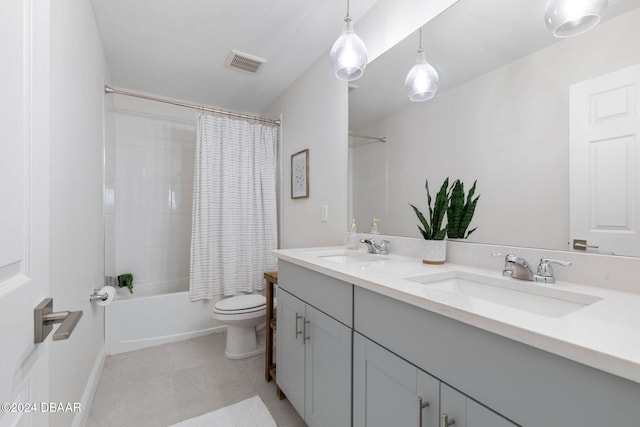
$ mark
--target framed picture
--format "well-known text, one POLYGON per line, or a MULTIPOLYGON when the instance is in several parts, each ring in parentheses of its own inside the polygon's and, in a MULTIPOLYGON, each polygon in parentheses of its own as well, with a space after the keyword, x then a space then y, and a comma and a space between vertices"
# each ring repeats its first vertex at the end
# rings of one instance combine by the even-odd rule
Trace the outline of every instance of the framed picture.
POLYGON ((309 149, 305 149, 291 156, 291 198, 293 199, 309 197, 309 149))

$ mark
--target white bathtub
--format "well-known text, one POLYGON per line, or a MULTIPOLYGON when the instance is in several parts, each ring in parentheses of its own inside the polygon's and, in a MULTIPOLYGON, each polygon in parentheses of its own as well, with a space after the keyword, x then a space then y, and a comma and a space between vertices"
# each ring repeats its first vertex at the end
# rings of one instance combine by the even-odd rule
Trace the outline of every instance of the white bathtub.
POLYGON ((118 289, 118 298, 105 308, 105 333, 107 354, 115 354, 190 338, 214 332, 222 332, 226 328, 212 317, 214 301, 190 303, 189 298, 187 281, 176 281, 174 282, 165 282, 145 283, 134 286, 134 294, 130 294, 127 288, 118 289))

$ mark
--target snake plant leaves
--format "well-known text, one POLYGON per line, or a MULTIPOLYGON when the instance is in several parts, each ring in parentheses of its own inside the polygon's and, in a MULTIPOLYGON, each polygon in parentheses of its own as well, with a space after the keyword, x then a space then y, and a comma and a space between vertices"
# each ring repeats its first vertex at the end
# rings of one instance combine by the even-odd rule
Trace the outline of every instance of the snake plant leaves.
POLYGON ((442 226, 447 210, 449 198, 449 177, 443 183, 438 193, 437 193, 434 202, 431 196, 427 179, 425 182, 425 188, 427 192, 427 205, 429 210, 428 221, 418 208, 411 204, 410 205, 413 209, 423 227, 417 226, 425 240, 443 240, 447 234, 447 228, 442 226))
POLYGON ((476 227, 467 232, 467 230, 473 217, 479 196, 473 198, 476 189, 477 179, 469 191, 465 202, 464 184, 459 180, 456 180, 452 185, 447 215, 448 217, 448 230, 447 234, 449 238, 466 238, 478 228, 476 227))

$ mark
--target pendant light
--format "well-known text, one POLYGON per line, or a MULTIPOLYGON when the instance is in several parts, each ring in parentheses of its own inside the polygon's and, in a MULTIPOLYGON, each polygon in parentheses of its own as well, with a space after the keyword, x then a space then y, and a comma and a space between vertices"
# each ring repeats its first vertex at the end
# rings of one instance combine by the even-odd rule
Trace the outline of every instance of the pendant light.
POLYGON ((333 46, 330 53, 330 60, 333 71, 338 79, 346 81, 352 81, 361 77, 367 64, 367 51, 365 45, 358 35, 354 32, 353 27, 349 13, 349 0, 347 0, 347 14, 344 20, 345 24, 343 33, 336 41, 333 46))
POLYGON ((548 0, 545 9, 545 22, 552 35, 557 38, 562 38, 574 36, 580 34, 589 30, 599 23, 603 10, 609 5, 609 0, 548 0))
POLYGON ((439 83, 439 78, 436 70, 427 62, 421 42, 422 40, 422 28, 420 28, 419 37, 419 47, 417 51, 417 60, 407 75, 405 84, 407 95, 412 102, 422 102, 430 99, 434 97, 438 89, 439 83))

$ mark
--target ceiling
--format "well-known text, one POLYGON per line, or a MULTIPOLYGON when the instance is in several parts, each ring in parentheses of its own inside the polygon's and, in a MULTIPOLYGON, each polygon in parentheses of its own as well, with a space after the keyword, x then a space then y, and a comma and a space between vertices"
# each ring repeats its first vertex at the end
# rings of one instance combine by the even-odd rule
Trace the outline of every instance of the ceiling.
MULTIPOLYGON (((105 50, 113 86, 238 111, 258 114, 329 49, 341 32, 346 9, 346 1, 338 0, 91 0, 105 50), (225 68, 224 62, 231 48, 269 61, 258 74, 252 75, 225 68)), ((359 0, 351 4, 350 13, 356 23, 378 0, 359 0)))
MULTIPOLYGON (((438 71, 440 83, 440 93, 561 40, 555 38, 548 32, 544 20, 544 1, 520 0, 460 0, 423 26, 423 45, 427 59, 438 71)), ((368 66, 362 78, 353 82, 357 88, 350 89, 349 106, 349 128, 356 131, 366 124, 404 108, 414 105, 407 97, 404 86, 406 76, 416 59, 419 36, 416 32, 379 57, 368 66)), ((640 0, 612 0, 603 17, 604 21, 619 14, 640 6, 640 0)))

